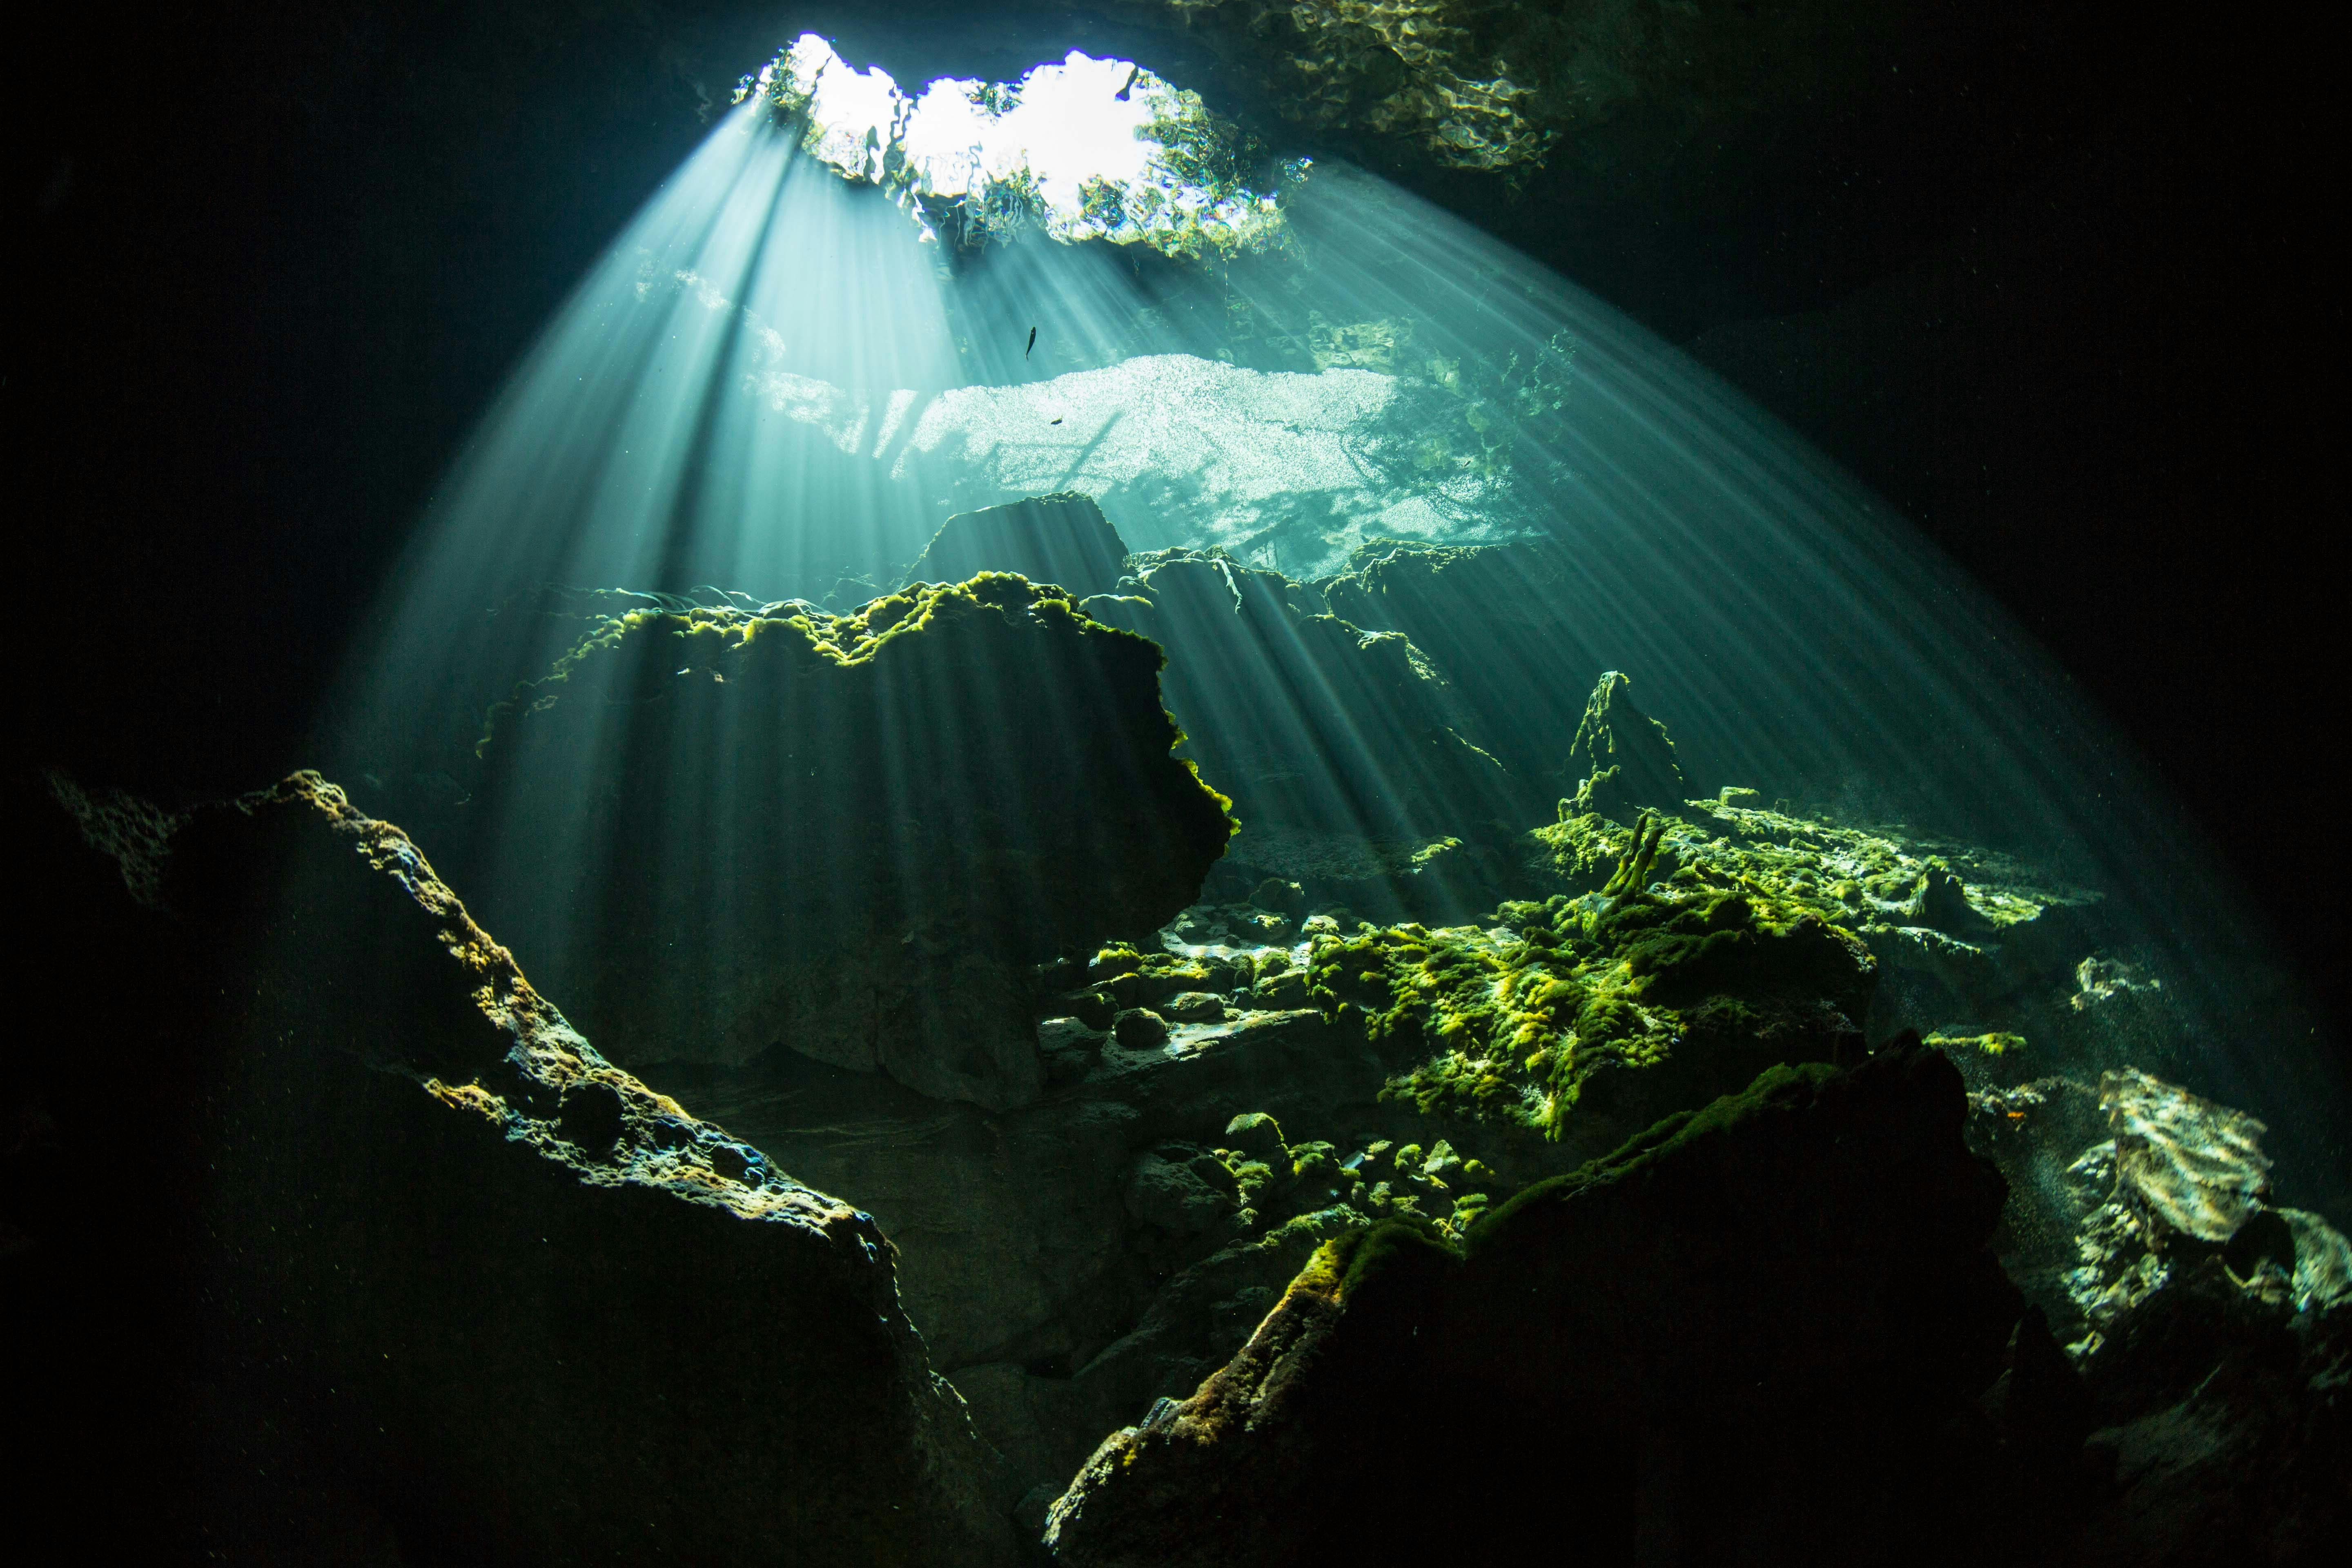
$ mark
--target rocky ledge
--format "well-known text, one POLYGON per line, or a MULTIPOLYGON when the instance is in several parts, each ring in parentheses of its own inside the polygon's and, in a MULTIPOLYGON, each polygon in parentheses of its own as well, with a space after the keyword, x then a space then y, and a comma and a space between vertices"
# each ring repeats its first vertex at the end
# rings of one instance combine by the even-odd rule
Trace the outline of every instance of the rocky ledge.
POLYGON ((45 901, 32 970, 68 998, 73 1047, 20 1054, 8 1079, 7 1256, 14 1344, 26 1348, 11 1415, 43 1436, 26 1479, 84 1501, 79 1540, 91 1555, 283 1562, 987 1563, 1013 1559, 988 1451, 899 1304, 893 1249, 868 1215, 795 1182, 752 1148, 604 1059, 525 977, 400 830, 354 811, 338 788, 310 774, 180 816, 58 784, 67 814, 19 798, 45 901))

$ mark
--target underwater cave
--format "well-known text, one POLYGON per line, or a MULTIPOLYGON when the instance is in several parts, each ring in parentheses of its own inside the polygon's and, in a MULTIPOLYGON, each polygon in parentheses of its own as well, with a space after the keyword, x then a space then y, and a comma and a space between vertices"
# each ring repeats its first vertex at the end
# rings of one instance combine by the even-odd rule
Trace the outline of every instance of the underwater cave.
POLYGON ((2110 5, 1068 0, 454 7, 381 0, 209 22, 141 5, 73 17, 19 114, 27 276, 11 371, 32 563, 7 820, 32 889, 0 1219, 26 1462, 16 1518, 77 1522, 26 1558, 353 1563, 1301 1564, 1561 1557, 1619 1564, 2336 1562, 2352 1540, 2352 1100, 2326 758, 2345 722, 2335 574, 2320 561, 2341 310, 2315 264, 2336 96, 2288 19, 2211 33, 2110 5))

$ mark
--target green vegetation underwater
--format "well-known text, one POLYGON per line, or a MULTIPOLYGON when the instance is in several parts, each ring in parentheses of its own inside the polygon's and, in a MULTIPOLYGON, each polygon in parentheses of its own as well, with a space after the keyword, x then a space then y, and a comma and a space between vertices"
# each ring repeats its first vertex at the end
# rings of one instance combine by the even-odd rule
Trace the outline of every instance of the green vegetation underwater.
MULTIPOLYGON (((1250 1565, 1432 1563, 2126 1564, 2331 1562, 2352 1537, 2352 1110, 2326 1030, 2228 869, 2123 736, 1996 600, 1888 504, 1700 363, 1493 232, 1326 146, 1349 127, 1410 142, 1442 178, 1530 180, 1648 56, 1589 6, 1132 5, 1186 18, 1165 59, 1086 43, 1013 74, 898 79, 836 40, 800 32, 708 101, 701 140, 551 310, 406 538, 322 690, 299 769, 195 799, 50 763, 14 796, 43 902, 26 974, 73 976, 71 1039, 136 1067, 99 1102, 47 1066, 13 1075, 6 1250, 58 1485, 103 1468, 158 1559, 241 1563, 1250 1565), (1246 124, 1188 80, 1260 68, 1283 116, 1246 124)), ((1727 19, 1710 47, 1767 49, 1727 19)))

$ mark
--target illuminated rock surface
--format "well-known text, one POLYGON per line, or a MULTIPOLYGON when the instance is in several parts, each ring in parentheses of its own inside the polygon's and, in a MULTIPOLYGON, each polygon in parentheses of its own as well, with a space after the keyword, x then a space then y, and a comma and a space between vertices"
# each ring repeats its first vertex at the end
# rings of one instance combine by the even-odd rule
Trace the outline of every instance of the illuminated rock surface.
MULTIPOLYGON (((808 1183, 855 1195, 897 1242, 908 1311, 1004 1463, 991 1499, 1031 1531, 1103 1433, 1139 1420, 1155 1433, 1205 1378, 1239 1376, 1252 1333, 1320 1245, 1394 1222, 1439 1248, 1476 1248, 1486 1217, 1652 1127, 1786 1063, 1815 1076, 1864 1060, 1863 1041, 1916 1028, 1945 1057, 1913 1051, 1909 1069, 1974 1089, 1969 1132, 2017 1184, 1996 1243, 2034 1308, 1968 1331, 1995 1339, 1974 1434, 1935 1436, 1954 1478, 1916 1494, 1921 1520, 1993 1506, 2063 1533, 2135 1495, 2104 1492, 2094 1418, 2130 1430, 2185 1394, 2179 1360, 2130 1401, 2083 1384, 2062 1343, 2097 1378, 2096 1335, 2063 1279, 2089 1256, 2096 1203, 2046 1204, 2083 1149, 2019 1160, 2010 1099, 2085 1133, 2107 1114, 2089 1090, 2035 1087, 2054 1061, 2172 1064, 2179 1048, 2163 977, 2112 952, 2102 897, 1989 849, 1727 787, 1698 799, 1677 738, 1633 704, 1624 675, 1564 689, 1547 623, 1545 574, 1576 564, 1549 546, 1395 547, 1360 552, 1343 576, 1306 584, 1211 549, 1127 553, 1090 500, 1073 495, 956 516, 908 575, 1017 566, 1063 581, 1087 623, 1144 633, 1167 650, 1160 685, 1204 782, 1231 796, 1241 827, 1192 903, 1150 936, 1078 946, 1063 926, 987 1002, 1025 1032, 1034 1088, 993 1100, 778 1035, 784 1048, 665 1064, 661 1082, 808 1183)), ((2192 1114, 2151 1089, 2135 1158, 2221 1247, 2272 1247, 2287 1226, 2315 1279, 2342 1268, 2323 1220, 2298 1209, 2246 1226, 2259 1154, 2200 1186, 2190 1177, 2252 1139, 2225 1110, 2192 1114)), ((856 657, 885 599, 843 616, 797 605, 671 617, 684 642, 788 609, 856 657)), ((2172 1326, 2202 1297, 2143 1289, 2151 1266, 2105 1242, 2101 1289, 2172 1326)), ((936 955, 873 949, 877 987, 987 952, 987 938, 939 926, 936 955)), ((1780 1443, 1752 1415, 1718 1459, 1729 1474, 1780 1443)), ((2275 1455, 2284 1416, 2240 1414, 2239 1450, 2275 1455)), ((941 1031, 910 1016, 876 1033, 881 1057, 941 1031)), ((2308 1288, 2279 1324, 2308 1324, 2326 1303, 2308 1288)), ((1933 1359, 1965 1348, 1923 1328, 1912 1350, 1933 1359)), ((1920 1421, 1951 1391, 1871 1418, 1920 1421)), ((987 594, 1031 604, 1042 592, 1011 577, 987 594)), ((2157 1466, 2197 1467, 2141 1429, 2157 1466)), ((1527 1414, 1498 1403, 1476 1419, 1496 1426, 1527 1414)), ((1641 1531, 1714 1528, 1643 1517, 1641 1531)), ((1065 1555, 1096 1550, 1082 1523, 1065 1555)))
POLYGON ((929 1095, 1003 1108, 1034 1098, 1043 1084, 1028 1005, 1028 968, 1111 937, 1146 934, 1191 901, 1230 831, 1218 799, 1170 749, 1177 734, 1160 701, 1154 647, 1075 613, 1066 598, 1016 577, 982 575, 962 585, 920 585, 836 617, 803 605, 627 615, 604 621, 552 674, 494 713, 477 814, 503 831, 466 863, 494 918, 619 1058, 748 1060, 778 1047, 859 1071, 881 1071, 929 1095))
POLYGON ((2051 1324, 2087 1385, 2079 1416, 2092 1473, 2104 1480, 2082 1498, 2081 1560, 2096 1563, 2323 1560, 2352 1533, 2352 1244, 2316 1213, 2273 1205, 2260 1121, 2130 1068, 2104 1074, 2095 1085, 2058 1078, 1970 1096, 1969 1142, 1999 1163, 2013 1189, 1995 1249, 2051 1324))
POLYGON ((35 943, 45 973, 78 984, 79 1027, 108 1045, 111 1088, 97 1107, 87 1071, 61 1055, 23 1063, 8 1082, 13 1247, 17 1342, 53 1347, 20 1369, 11 1411, 45 1427, 44 1466, 85 1506, 83 1545, 143 1542, 166 1560, 564 1563, 646 1560, 858 1564, 1009 1562, 1011 1542, 989 1494, 993 1463, 898 1303, 891 1248, 874 1222, 604 1059, 538 992, 397 828, 362 816, 312 773, 177 818, 64 790, 120 867, 80 845, 54 805, 37 820, 49 917, 35 943))

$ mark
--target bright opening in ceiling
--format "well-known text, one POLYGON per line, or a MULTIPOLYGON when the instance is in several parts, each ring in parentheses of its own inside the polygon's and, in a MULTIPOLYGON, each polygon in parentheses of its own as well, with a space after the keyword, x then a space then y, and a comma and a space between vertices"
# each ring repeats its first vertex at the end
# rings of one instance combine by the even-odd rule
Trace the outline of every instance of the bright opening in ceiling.
POLYGON ((803 145, 849 180, 887 189, 919 218, 926 237, 969 248, 1034 227, 1066 244, 1102 238, 1118 245, 1141 243, 1174 256, 1262 248, 1283 235, 1280 192, 1306 175, 1306 159, 1272 163, 1235 127, 1209 112, 1197 93, 1178 89, 1132 62, 1069 53, 1062 62, 1040 65, 1013 84, 941 78, 911 97, 878 67, 853 70, 823 38, 805 34, 739 89, 738 102, 757 94, 803 125, 803 145))

